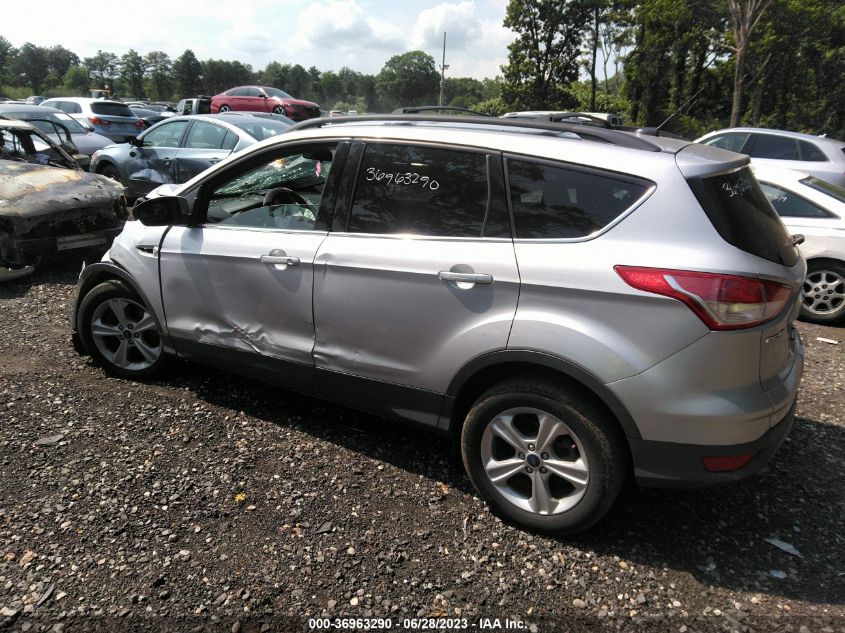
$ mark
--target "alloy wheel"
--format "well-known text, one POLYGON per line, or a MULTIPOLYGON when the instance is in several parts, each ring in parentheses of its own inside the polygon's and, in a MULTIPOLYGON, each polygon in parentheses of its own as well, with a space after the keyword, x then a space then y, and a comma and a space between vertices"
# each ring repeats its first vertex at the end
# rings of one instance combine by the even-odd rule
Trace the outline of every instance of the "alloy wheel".
POLYGON ((102 302, 93 312, 90 325, 92 338, 98 350, 108 362, 121 369, 135 371, 148 369, 158 360, 162 353, 162 343, 155 320, 145 307, 133 300, 122 298, 114 298, 102 302))
POLYGON ((814 316, 826 317, 842 311, 845 306, 845 281, 842 276, 835 272, 821 269, 810 272, 805 279, 803 287, 803 303, 805 310, 814 316))
POLYGON ((491 420, 483 432, 481 443, 482 464, 487 477, 499 494, 516 507, 539 515, 556 515, 570 510, 584 497, 590 478, 589 463, 581 441, 568 425, 555 416, 543 410, 528 407, 505 410, 491 420))

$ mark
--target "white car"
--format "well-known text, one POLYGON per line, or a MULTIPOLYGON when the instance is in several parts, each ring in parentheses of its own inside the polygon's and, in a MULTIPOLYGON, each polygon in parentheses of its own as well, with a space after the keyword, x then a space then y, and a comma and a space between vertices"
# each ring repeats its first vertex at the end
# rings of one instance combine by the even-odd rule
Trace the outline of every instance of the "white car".
POLYGON ((845 188, 833 184, 804 172, 773 168, 752 162, 753 169, 762 189, 791 233, 804 235, 805 241, 799 248, 807 261, 808 271, 804 286, 802 317, 811 322, 823 324, 839 323, 845 320, 845 188))
POLYGON ((749 155, 752 159, 752 164, 784 169, 792 169, 799 170, 845 188, 845 142, 825 137, 789 131, 747 127, 738 127, 714 131, 698 138, 696 142, 749 155))

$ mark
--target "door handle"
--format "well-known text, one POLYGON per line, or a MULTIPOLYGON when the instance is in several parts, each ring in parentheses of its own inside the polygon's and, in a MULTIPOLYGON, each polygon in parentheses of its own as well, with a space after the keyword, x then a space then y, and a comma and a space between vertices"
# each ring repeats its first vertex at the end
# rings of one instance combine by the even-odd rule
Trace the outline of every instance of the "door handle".
POLYGON ((213 164, 214 164, 222 160, 222 158, 216 157, 209 159, 209 162, 213 164))
POLYGON ((489 274, 469 273, 460 273, 448 271, 440 271, 438 274, 439 279, 450 282, 458 282, 485 285, 493 284, 493 276, 489 274))
POLYGON ((282 256, 265 254, 260 256, 259 260, 263 263, 278 265, 296 266, 300 264, 300 259, 297 257, 282 256))

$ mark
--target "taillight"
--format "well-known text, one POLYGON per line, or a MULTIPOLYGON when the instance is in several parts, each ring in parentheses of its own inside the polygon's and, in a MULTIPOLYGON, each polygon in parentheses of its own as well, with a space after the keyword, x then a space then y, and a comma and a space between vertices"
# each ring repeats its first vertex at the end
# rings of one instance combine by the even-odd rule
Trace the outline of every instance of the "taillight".
POLYGON ((677 299, 686 305, 712 330, 734 330, 754 327, 775 318, 789 302, 792 292, 790 287, 779 283, 741 276, 663 269, 636 267, 618 265, 613 267, 626 283, 637 289, 677 299))
POLYGON ((87 119, 94 125, 98 125, 103 127, 107 127, 112 123, 109 121, 98 118, 100 117, 92 116, 87 119))

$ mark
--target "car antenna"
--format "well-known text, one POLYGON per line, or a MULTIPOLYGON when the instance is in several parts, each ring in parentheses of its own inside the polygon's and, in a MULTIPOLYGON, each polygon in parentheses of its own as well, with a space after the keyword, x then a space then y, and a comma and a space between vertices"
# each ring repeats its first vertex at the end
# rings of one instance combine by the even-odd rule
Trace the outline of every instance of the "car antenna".
POLYGON ((698 96, 704 89, 703 85, 697 92, 690 97, 680 106, 668 117, 654 129, 655 136, 659 135, 660 130, 673 118, 678 114, 698 96))

